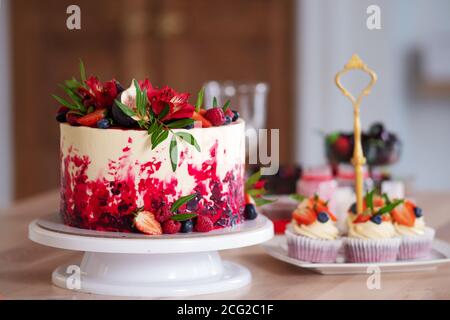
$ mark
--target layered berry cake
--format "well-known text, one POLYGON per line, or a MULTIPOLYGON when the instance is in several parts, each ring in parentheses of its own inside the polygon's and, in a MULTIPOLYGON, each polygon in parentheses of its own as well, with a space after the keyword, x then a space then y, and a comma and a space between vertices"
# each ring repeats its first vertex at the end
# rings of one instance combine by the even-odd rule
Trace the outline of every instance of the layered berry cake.
POLYGON ((203 89, 199 94, 195 106, 188 101, 189 94, 177 92, 169 87, 155 88, 148 79, 141 81, 133 80, 129 88, 125 89, 115 80, 100 82, 97 77, 86 78, 83 64, 80 63, 80 80, 73 78, 64 82, 61 86, 69 98, 53 97, 61 104, 56 117, 60 123, 61 199, 60 213, 65 224, 80 228, 106 231, 129 232, 141 232, 153 235, 191 231, 204 232, 241 223, 245 218, 244 182, 245 142, 244 121, 239 118, 239 114, 231 109, 228 102, 219 107, 215 98, 212 103, 213 107, 206 110, 202 107, 203 89))

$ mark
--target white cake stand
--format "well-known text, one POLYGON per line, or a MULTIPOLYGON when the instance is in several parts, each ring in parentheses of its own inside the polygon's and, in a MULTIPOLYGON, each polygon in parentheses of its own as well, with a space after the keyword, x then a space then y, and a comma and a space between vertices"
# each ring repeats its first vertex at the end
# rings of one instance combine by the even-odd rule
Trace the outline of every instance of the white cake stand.
POLYGON ((58 267, 52 274, 52 281, 56 286, 83 292, 107 295, 143 297, 174 297, 213 293, 237 289, 250 284, 251 274, 246 268, 238 264, 222 260, 217 251, 254 245, 270 240, 273 236, 273 223, 268 219, 260 214, 256 220, 246 222, 237 226, 207 233, 195 233, 157 236, 148 236, 141 234, 135 234, 93 231, 64 226, 56 213, 33 221, 29 226, 29 239, 43 245, 69 250, 86 251, 80 263, 75 263, 58 267))

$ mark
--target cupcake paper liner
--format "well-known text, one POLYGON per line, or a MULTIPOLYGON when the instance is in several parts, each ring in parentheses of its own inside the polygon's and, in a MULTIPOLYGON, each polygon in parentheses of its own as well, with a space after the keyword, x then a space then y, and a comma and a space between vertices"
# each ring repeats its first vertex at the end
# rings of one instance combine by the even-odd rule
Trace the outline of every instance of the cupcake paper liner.
POLYGON ((318 239, 314 239, 295 234, 288 227, 285 232, 288 246, 288 255, 293 258, 303 261, 317 263, 332 263, 336 262, 337 255, 343 241, 339 239, 334 240, 318 239))
POLYGON ((408 260, 426 258, 429 254, 431 250, 432 244, 435 234, 435 230, 431 228, 427 227, 423 235, 409 236, 402 236, 401 243, 398 255, 398 260, 408 260))
POLYGON ((385 239, 363 239, 346 237, 348 238, 344 238, 344 245, 346 262, 355 263, 380 262, 387 262, 396 261, 401 241, 400 237, 385 239))

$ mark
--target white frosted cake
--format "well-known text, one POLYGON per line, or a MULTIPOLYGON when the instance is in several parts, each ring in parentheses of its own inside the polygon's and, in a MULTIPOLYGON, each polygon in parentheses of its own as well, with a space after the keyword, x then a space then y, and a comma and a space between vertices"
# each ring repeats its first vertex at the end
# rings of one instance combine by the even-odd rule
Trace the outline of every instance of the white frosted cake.
POLYGON ((134 82, 125 91, 116 80, 101 83, 96 77, 85 78, 83 65, 81 65, 81 80, 68 80, 63 87, 71 101, 54 96, 61 105, 56 117, 60 123, 61 169, 61 215, 65 224, 75 227, 104 231, 141 232, 153 235, 193 231, 206 232, 214 229, 228 227, 242 222, 244 218, 244 207, 245 124, 236 111, 232 111, 227 103, 222 107, 215 106, 207 110, 202 108, 202 90, 195 107, 188 102, 188 94, 178 93, 168 87, 154 88, 148 80, 134 82))
POLYGON ((157 219, 163 222, 170 213, 168 205, 182 196, 197 193, 199 196, 187 203, 187 208, 208 216, 216 227, 225 227, 241 222, 241 211, 243 207, 243 180, 245 156, 244 123, 241 119, 227 126, 204 128, 195 128, 188 130, 196 139, 201 148, 200 152, 190 145, 183 146, 179 151, 179 159, 176 171, 172 170, 168 152, 170 140, 168 139, 152 150, 149 144, 148 134, 142 130, 102 129, 72 126, 68 124, 61 124, 61 207, 64 220, 67 224, 83 228, 106 230, 132 231, 133 212, 138 208, 142 207, 154 213, 157 219))

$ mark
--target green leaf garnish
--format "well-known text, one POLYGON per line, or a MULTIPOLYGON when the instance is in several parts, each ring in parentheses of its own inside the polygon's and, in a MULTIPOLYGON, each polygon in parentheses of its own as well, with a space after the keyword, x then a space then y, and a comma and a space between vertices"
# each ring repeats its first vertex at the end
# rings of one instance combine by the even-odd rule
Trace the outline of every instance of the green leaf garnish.
POLYGON ((177 167, 178 161, 178 151, 177 140, 175 135, 173 135, 170 144, 170 148, 169 148, 171 164, 173 172, 175 172, 177 167))
POLYGON ((212 107, 217 107, 218 106, 218 102, 216 97, 213 97, 212 107))
POLYGON ((375 191, 375 189, 371 191, 366 194, 366 203, 368 207, 371 211, 372 213, 374 209, 373 202, 373 198, 375 191))
POLYGON ((136 90, 136 111, 140 118, 145 118, 146 113, 146 109, 148 102, 147 96, 146 89, 142 90, 141 89, 137 80, 133 78, 133 82, 136 90))
POLYGON ((404 201, 405 200, 399 199, 398 199, 383 207, 376 213, 376 215, 380 215, 391 212, 394 209, 404 201))
POLYGON ((185 141, 195 147, 198 152, 202 151, 201 150, 199 145, 194 137, 194 136, 189 133, 185 132, 175 132, 174 134, 181 139, 185 141))
POLYGON ((177 211, 179 207, 193 199, 198 195, 195 193, 188 195, 180 197, 180 198, 173 203, 170 210, 171 212, 175 212, 177 211))
POLYGON ((265 194, 266 192, 266 190, 264 189, 250 189, 249 191, 248 189, 246 193, 253 197, 265 194))
POLYGON ((189 118, 186 118, 182 119, 176 120, 172 122, 166 124, 166 126, 173 129, 178 128, 182 128, 194 123, 194 120, 189 118))
POLYGON ((170 219, 181 222, 182 221, 190 220, 191 219, 197 217, 197 214, 191 213, 187 214, 179 214, 171 216, 171 218, 170 219))
POLYGON ((86 80, 86 73, 84 64, 82 60, 80 58, 79 62, 80 76, 81 81, 83 86, 86 86, 85 82, 86 80))
POLYGON ((391 203, 391 199, 389 197, 387 193, 383 193, 382 196, 386 203, 386 204, 390 204, 391 203))
POLYGON ((290 198, 298 202, 302 202, 306 197, 302 195, 298 194, 290 194, 289 197, 290 198))
POLYGON ((77 89, 81 86, 83 86, 84 85, 77 80, 78 79, 73 78, 72 79, 66 80, 64 82, 66 86, 67 87, 72 90, 76 90, 77 89))
POLYGON ((163 109, 159 115, 158 114, 158 119, 162 120, 169 112, 170 110, 170 106, 166 103, 163 109))
POLYGON ((197 99, 195 110, 197 112, 199 112, 201 108, 203 103, 204 93, 204 87, 202 87, 198 94, 197 99))
POLYGON ((261 176, 261 172, 259 169, 258 171, 252 174, 247 180, 245 184, 245 190, 251 189, 251 188, 254 184, 260 180, 261 176))
POLYGON ((328 145, 330 145, 334 144, 336 140, 337 140, 340 135, 340 133, 338 132, 334 132, 326 136, 326 141, 328 145))
POLYGON ((130 108, 126 105, 124 104, 120 101, 116 99, 115 101, 116 105, 120 108, 123 113, 130 117, 135 117, 136 115, 136 113, 130 108))
POLYGON ((62 105, 67 107, 68 108, 72 110, 77 110, 77 107, 74 105, 70 103, 64 99, 57 96, 53 94, 52 93, 52 97, 56 100, 62 105))
POLYGON ((231 102, 230 100, 227 100, 223 106, 222 111, 223 109, 223 113, 224 112, 228 109, 231 102))
POLYGON ((169 132, 168 130, 161 130, 163 131, 159 131, 152 134, 151 137, 152 150, 154 149, 161 143, 168 138, 169 132))
POLYGON ((272 203, 276 201, 274 198, 274 200, 266 199, 268 198, 259 197, 257 198, 252 199, 255 201, 255 205, 259 207, 260 206, 261 206, 272 203))

